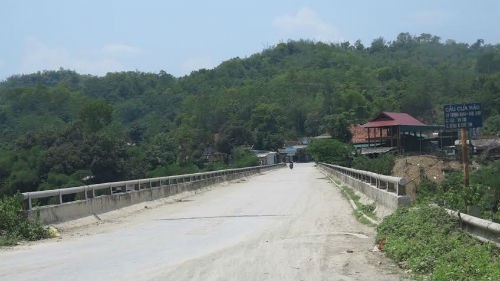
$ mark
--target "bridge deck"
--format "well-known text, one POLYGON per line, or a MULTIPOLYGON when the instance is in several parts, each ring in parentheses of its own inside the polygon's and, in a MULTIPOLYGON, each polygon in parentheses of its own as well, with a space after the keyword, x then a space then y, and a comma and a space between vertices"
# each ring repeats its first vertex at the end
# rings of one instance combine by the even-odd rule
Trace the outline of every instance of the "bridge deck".
POLYGON ((369 252, 374 243, 375 230, 356 221, 349 204, 335 187, 311 164, 297 164, 293 170, 286 168, 278 169, 245 179, 218 185, 209 191, 196 194, 172 204, 164 204, 149 208, 125 217, 118 217, 119 210, 101 216, 102 221, 82 228, 74 228, 63 231, 61 238, 32 243, 9 249, 0 250, 0 275, 3 280, 17 281, 24 280, 242 280, 400 280, 400 271, 380 253, 369 252))

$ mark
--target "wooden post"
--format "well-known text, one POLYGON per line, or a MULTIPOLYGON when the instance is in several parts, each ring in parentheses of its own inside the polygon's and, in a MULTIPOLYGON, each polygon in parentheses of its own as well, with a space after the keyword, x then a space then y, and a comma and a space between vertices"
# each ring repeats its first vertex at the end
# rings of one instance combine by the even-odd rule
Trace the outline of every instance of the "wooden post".
POLYGON ((419 145, 420 155, 422 155, 422 131, 419 131, 419 139, 418 137, 419 141, 419 145))
POLYGON ((462 159, 464 174, 464 184, 465 186, 469 186, 469 173, 468 154, 468 149, 467 138, 468 140, 467 133, 467 129, 465 128, 461 128, 461 134, 462 154, 462 159))
POLYGON ((370 148, 371 144, 370 132, 370 128, 369 127, 367 128, 368 132, 368 148, 370 148))
POLYGON ((401 133, 400 126, 397 126, 397 143, 398 151, 401 155, 402 152, 401 139, 401 133))
POLYGON ((394 132, 393 128, 395 127, 388 127, 387 130, 388 134, 387 132, 388 136, 390 135, 391 141, 390 139, 390 144, 392 148, 394 145, 394 132))

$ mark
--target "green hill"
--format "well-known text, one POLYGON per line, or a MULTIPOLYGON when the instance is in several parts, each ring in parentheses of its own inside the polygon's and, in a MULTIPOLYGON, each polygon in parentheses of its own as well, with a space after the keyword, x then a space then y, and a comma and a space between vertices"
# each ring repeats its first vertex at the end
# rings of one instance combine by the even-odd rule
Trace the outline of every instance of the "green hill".
POLYGON ((82 184, 84 178, 91 182, 101 182, 212 169, 228 163, 208 164, 204 153, 211 150, 229 154, 236 147, 247 144, 257 149, 277 149, 286 140, 328 132, 340 138, 347 124, 363 123, 382 110, 406 112, 425 122, 439 124, 443 122, 442 105, 448 103, 481 102, 484 109, 484 134, 499 134, 500 127, 500 45, 483 45, 481 39, 471 45, 449 41, 442 43, 438 37, 427 34, 418 36, 402 33, 392 42, 377 38, 367 48, 359 42, 335 44, 305 41, 293 41, 282 43, 246 58, 233 58, 210 70, 200 70, 178 79, 162 71, 158 74, 137 72, 109 73, 103 77, 83 75, 64 69, 11 77, 0 83, 0 194, 11 194, 16 192, 63 187, 82 184))

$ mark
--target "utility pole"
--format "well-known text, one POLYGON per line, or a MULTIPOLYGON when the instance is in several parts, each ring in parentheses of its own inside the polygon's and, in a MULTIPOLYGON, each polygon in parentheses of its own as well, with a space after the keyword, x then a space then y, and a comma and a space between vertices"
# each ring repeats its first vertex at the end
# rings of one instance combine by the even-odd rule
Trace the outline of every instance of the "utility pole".
POLYGON ((464 184, 465 186, 469 186, 469 170, 468 155, 467 130, 466 128, 461 128, 461 135, 462 153, 462 157, 464 176, 464 184))

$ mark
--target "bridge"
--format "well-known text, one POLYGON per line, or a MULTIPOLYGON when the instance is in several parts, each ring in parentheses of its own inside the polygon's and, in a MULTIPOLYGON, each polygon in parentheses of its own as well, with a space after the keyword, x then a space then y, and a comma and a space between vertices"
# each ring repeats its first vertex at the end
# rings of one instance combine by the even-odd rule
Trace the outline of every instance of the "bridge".
POLYGON ((331 165, 317 166, 311 163, 298 163, 293 170, 281 166, 261 167, 124 182, 75 188, 71 190, 24 194, 27 212, 33 215, 40 214, 47 221, 56 218, 62 221, 57 224, 62 234, 59 238, 24 244, 11 249, 1 250, 0 275, 2 279, 15 281, 24 280, 402 280, 403 273, 381 253, 369 251, 374 247, 375 228, 357 222, 352 213, 352 207, 332 181, 331 177, 348 184, 375 200, 380 208, 394 208, 408 203, 404 190, 405 180, 331 165), (65 218, 55 211, 73 207, 72 218, 65 218), (47 206, 33 207, 33 201, 44 199, 48 195, 47 206))

